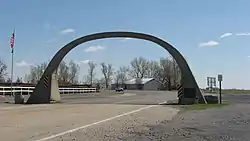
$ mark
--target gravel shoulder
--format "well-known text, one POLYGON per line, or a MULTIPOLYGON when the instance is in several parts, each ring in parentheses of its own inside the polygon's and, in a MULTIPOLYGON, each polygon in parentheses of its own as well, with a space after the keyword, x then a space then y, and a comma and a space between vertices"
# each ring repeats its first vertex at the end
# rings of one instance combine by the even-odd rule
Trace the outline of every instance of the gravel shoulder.
MULTIPOLYGON (((96 125, 76 131, 76 132, 69 133, 52 139, 49 141, 56 141, 60 140, 67 141, 79 140, 98 141, 102 140, 103 141, 129 141, 140 140, 145 141, 154 139, 155 136, 151 134, 150 135, 151 131, 151 125, 156 125, 161 124, 162 121, 170 121, 179 111, 178 109, 172 108, 168 106, 156 106, 149 109, 143 110, 139 112, 127 115, 107 122, 96 125), (145 134, 142 133, 147 133, 145 134)), ((161 138, 157 138, 158 141, 161 138)))
MULTIPOLYGON (((162 121, 160 124, 156 125, 148 126, 151 130, 144 132, 139 133, 144 136, 151 135, 151 139, 147 139, 146 141, 151 140, 157 141, 157 140, 180 141, 249 141, 250 135, 250 113, 249 111, 250 105, 246 104, 233 104, 225 107, 208 109, 204 110, 191 110, 179 112, 179 114, 170 122, 166 121, 162 121)), ((134 139, 142 141, 138 136, 134 139)))
POLYGON ((249 127, 250 119, 250 110, 249 112, 250 105, 246 104, 234 104, 219 108, 214 108, 203 110, 192 110, 182 111, 172 119, 167 117, 167 113, 171 112, 169 108, 164 109, 164 107, 156 107, 151 109, 150 112, 148 111, 141 112, 134 114, 115 120, 111 122, 107 122, 97 127, 95 126, 88 128, 53 139, 55 141, 60 139, 65 141, 80 140, 96 141, 101 140, 106 141, 110 140, 115 141, 159 141, 163 140, 172 141, 248 141, 250 137, 250 125, 249 127))

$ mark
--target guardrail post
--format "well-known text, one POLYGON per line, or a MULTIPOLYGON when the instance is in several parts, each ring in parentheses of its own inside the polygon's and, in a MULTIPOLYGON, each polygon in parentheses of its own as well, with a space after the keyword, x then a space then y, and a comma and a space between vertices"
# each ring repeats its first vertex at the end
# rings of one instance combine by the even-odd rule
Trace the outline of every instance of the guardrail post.
POLYGON ((23 95, 22 92, 22 86, 21 89, 21 95, 23 95))

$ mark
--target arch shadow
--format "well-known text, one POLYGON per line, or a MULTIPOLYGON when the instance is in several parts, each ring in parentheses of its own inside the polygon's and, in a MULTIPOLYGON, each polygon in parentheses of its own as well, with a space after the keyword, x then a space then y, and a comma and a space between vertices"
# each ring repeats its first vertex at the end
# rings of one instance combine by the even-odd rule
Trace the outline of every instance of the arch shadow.
POLYGON ((160 38, 147 34, 143 33, 131 32, 123 32, 117 31, 119 32, 108 32, 96 33, 84 36, 76 39, 66 45, 59 50, 52 59, 48 65, 41 78, 37 84, 33 92, 26 103, 27 104, 35 104, 50 103, 51 97, 52 92, 53 94, 52 81, 52 76, 53 72, 57 69, 60 63, 67 54, 69 52, 77 46, 83 43, 85 43, 94 40, 108 38, 113 38, 124 37, 140 39, 150 41, 159 45, 169 52, 173 57, 176 61, 182 73, 182 82, 183 88, 190 88, 195 89, 196 98, 198 98, 201 104, 202 103, 206 103, 204 98, 192 73, 191 70, 186 61, 179 51, 174 47, 160 38))

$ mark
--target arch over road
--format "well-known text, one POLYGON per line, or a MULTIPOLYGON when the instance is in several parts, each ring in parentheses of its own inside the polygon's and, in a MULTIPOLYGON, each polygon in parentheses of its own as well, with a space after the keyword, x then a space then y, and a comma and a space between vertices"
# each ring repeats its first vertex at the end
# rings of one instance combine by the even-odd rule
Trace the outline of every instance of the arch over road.
MULTIPOLYGON (((84 36, 76 39, 66 45, 59 50, 55 55, 48 65, 41 78, 30 97, 26 103, 27 104, 35 104, 50 103, 54 94, 56 87, 52 85, 54 78, 52 74, 53 74, 58 67, 60 63, 67 54, 68 53, 77 46, 83 43, 85 43, 94 40, 108 38, 126 37, 131 38, 141 39, 153 42, 159 45, 168 51, 174 58, 179 66, 182 73, 182 85, 184 89, 186 88, 188 94, 188 91, 192 90, 191 93, 194 93, 197 99, 198 98, 200 102, 201 103, 205 103, 205 100, 202 94, 192 73, 191 70, 186 61, 179 51, 171 45, 163 40, 157 37, 148 34, 133 32, 104 32, 100 33, 97 33, 84 36)), ((184 91, 184 96, 187 95, 184 91)), ((58 84, 55 84, 57 87, 58 88, 58 84)))

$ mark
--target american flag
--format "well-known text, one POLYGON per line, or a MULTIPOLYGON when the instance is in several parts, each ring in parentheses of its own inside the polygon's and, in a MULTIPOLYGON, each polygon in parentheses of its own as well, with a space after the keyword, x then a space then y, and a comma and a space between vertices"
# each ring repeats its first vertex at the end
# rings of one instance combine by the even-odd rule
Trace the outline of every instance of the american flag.
POLYGON ((10 39, 10 45, 12 49, 14 48, 14 44, 15 36, 15 30, 14 30, 10 39))

